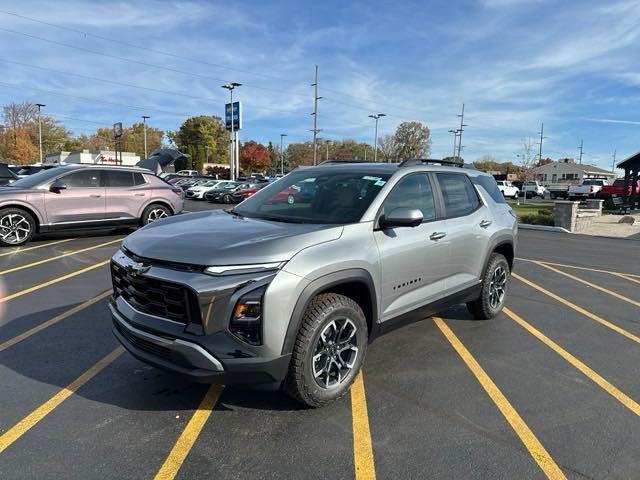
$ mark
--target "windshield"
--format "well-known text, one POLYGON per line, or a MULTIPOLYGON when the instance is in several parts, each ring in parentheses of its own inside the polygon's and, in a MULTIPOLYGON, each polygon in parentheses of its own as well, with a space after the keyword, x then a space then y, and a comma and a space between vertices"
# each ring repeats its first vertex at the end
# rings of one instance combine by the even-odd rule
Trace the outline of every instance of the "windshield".
POLYGON ((291 173, 277 182, 265 187, 234 209, 233 212, 250 218, 296 223, 341 224, 358 222, 364 213, 391 175, 384 173, 369 175, 358 172, 339 171, 323 172, 317 170, 303 169, 291 173))
POLYGON ((34 188, 58 176, 63 172, 57 169, 53 168, 52 169, 42 170, 38 172, 13 182, 10 186, 14 188, 28 188, 26 189, 34 188))

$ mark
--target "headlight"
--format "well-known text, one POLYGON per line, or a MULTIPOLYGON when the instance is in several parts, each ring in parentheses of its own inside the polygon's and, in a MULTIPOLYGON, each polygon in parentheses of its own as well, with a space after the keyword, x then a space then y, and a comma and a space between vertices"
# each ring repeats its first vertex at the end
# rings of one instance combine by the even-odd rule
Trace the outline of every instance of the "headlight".
POLYGON ((270 263, 222 266, 211 266, 205 269, 204 272, 211 275, 221 276, 228 275, 234 275, 254 273, 261 273, 281 269, 285 262, 272 262, 270 263))
POLYGON ((236 302, 229 325, 230 332, 251 345, 262 345, 262 317, 263 297, 268 285, 264 285, 245 294, 236 302))

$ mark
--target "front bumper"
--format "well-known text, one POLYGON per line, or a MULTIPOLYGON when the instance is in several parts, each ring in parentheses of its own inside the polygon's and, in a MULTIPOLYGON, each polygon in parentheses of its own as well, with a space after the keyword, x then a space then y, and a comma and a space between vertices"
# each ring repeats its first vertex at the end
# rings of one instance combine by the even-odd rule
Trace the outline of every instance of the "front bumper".
MULTIPOLYGON (((159 266, 151 266, 148 272, 136 277, 136 282, 140 282, 140 288, 148 288, 150 297, 157 294, 150 292, 155 288, 143 282, 169 282, 173 285, 182 285, 189 290, 188 314, 181 317, 179 309, 171 308, 170 318, 158 316, 119 295, 113 297, 109 305, 113 321, 113 333, 118 340, 130 353, 141 361, 188 378, 196 382, 269 386, 280 385, 287 373, 290 355, 282 355, 280 351, 275 353, 265 346, 254 346, 247 344, 228 330, 229 314, 239 296, 261 282, 253 281, 248 286, 246 276, 224 277, 214 277, 198 272, 185 272, 159 266)), ((121 251, 111 259, 116 266, 123 267, 133 261, 121 251)))

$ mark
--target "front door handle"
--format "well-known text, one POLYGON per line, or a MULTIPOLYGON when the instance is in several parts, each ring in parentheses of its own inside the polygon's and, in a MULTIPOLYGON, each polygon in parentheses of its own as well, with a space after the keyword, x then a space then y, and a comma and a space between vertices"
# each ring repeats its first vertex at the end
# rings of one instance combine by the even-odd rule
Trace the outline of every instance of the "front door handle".
POLYGON ((136 193, 135 196, 145 196, 145 193, 136 193))
POLYGON ((444 232, 435 232, 431 234, 429 238, 434 241, 436 241, 446 237, 446 233, 444 232))
POLYGON ((90 197, 93 198, 99 198, 102 196, 99 194, 91 194, 90 197))
POLYGON ((482 220, 479 225, 480 225, 481 228, 485 228, 489 227, 492 223, 492 221, 488 220, 482 220))

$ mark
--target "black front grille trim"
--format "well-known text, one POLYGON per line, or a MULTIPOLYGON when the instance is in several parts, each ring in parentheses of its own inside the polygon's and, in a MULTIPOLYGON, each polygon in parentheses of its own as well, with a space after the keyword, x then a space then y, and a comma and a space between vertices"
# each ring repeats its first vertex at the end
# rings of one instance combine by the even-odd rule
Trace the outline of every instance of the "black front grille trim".
POLYGON ((123 267, 111 261, 111 268, 113 287, 116 296, 122 296, 132 307, 140 312, 183 324, 194 323, 201 324, 197 298, 194 292, 182 285, 166 281, 148 277, 132 275, 123 267))

